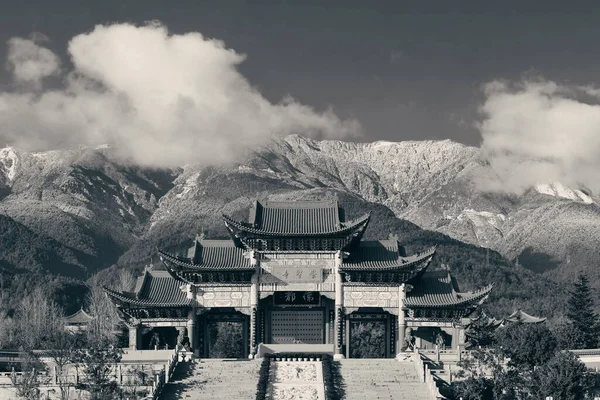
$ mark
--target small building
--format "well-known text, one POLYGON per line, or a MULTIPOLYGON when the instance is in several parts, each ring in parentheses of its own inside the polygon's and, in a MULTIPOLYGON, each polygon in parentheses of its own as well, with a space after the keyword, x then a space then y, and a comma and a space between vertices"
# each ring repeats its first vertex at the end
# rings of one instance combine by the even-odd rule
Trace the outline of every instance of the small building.
POLYGON ((512 323, 518 323, 539 324, 544 322, 548 319, 544 317, 538 317, 528 314, 520 309, 517 310, 502 320, 502 326, 512 323))
POLYGON ((75 313, 65 317, 64 320, 65 329, 66 329, 72 332, 78 332, 82 331, 87 330, 89 323, 95 318, 84 312, 86 311, 82 308, 75 313))
POLYGON ((130 329, 130 347, 138 349, 174 347, 178 343, 189 345, 200 357, 253 357, 259 343, 287 345, 291 351, 295 345, 328 345, 337 357, 360 357, 381 358, 392 357, 411 344, 426 348, 438 345, 456 348, 464 344, 464 324, 468 316, 489 296, 491 285, 475 292, 460 292, 449 271, 427 271, 435 253, 435 247, 407 257, 401 255, 397 237, 371 241, 362 239, 371 217, 369 213, 355 220, 345 221, 343 210, 336 201, 302 202, 256 202, 247 221, 238 221, 224 214, 223 221, 231 236, 231 240, 208 240, 199 236, 184 257, 158 250, 163 265, 145 269, 133 293, 105 289, 130 329))

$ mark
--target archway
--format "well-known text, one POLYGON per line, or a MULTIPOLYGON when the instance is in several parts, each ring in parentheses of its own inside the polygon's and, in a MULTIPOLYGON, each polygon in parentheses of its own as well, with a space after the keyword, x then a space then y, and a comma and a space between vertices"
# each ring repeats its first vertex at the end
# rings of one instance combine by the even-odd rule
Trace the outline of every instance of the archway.
POLYGON ((392 315, 379 308, 373 309, 360 309, 347 315, 346 318, 346 341, 347 345, 346 354, 347 358, 386 358, 395 352, 393 329, 394 319, 392 315))

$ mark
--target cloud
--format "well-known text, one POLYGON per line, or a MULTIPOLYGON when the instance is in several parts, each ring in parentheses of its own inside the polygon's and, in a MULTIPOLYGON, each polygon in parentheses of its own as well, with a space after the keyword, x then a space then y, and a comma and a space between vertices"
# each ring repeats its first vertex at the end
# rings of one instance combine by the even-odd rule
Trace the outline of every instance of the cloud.
POLYGON ((551 81, 537 80, 513 84, 497 81, 487 84, 484 89, 486 99, 480 109, 484 119, 478 125, 482 138, 482 151, 490 163, 495 176, 483 177, 478 183, 485 189, 520 194, 535 184, 557 182, 574 188, 585 187, 597 194, 600 190, 600 108, 600 90, 590 87, 560 85, 551 81))
POLYGON ((60 70, 59 68, 60 62, 59 58, 51 51, 45 48, 39 46, 32 40, 20 38, 11 38, 8 42, 8 54, 6 66, 8 70, 12 73, 13 79, 18 83, 23 83, 30 84, 36 88, 40 87, 42 79, 49 76, 58 74, 60 70))
MULTIPOLYGON (((360 135, 360 125, 355 121, 342 121, 330 110, 319 112, 288 97, 277 104, 269 103, 239 72, 236 67, 245 60, 245 56, 225 47, 223 42, 203 37, 199 32, 173 36, 160 24, 152 23, 145 26, 126 24, 96 26, 93 31, 73 37, 67 48, 74 68, 64 77, 65 87, 59 90, 0 92, 0 138, 15 146, 31 150, 39 150, 84 144, 93 145, 107 143, 115 147, 122 157, 141 165, 165 167, 194 163, 215 163, 233 160, 247 149, 267 142, 274 135, 300 134, 320 138, 341 138, 360 135)), ((38 82, 57 71, 56 55, 31 41, 17 38, 10 41, 19 45, 11 62, 16 79, 38 82)))

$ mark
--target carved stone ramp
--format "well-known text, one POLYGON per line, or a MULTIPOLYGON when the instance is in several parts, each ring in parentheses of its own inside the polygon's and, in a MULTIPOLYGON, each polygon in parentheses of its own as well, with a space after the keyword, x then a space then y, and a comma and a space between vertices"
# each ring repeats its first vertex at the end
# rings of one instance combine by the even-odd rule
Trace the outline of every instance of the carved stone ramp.
POLYGON ((255 398, 261 362, 252 360, 201 359, 197 359, 185 368, 174 372, 173 379, 165 388, 159 400, 201 399, 222 400, 247 400, 255 398))
POLYGON ((340 370, 345 388, 345 400, 373 400, 377 399, 396 400, 431 400, 426 384, 418 376, 414 363, 410 361, 398 361, 394 359, 346 359, 340 361, 341 365, 340 370))
POLYGON ((321 361, 275 361, 271 363, 267 398, 270 400, 325 400, 322 366, 321 361))

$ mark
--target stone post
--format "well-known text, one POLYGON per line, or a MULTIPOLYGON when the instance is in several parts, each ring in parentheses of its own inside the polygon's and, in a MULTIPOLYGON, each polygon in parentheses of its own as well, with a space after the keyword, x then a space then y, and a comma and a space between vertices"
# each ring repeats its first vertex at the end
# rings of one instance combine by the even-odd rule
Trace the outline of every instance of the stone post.
POLYGON ((129 332, 129 349, 134 350, 136 350, 140 349, 140 328, 139 324, 135 324, 137 325, 132 325, 128 326, 129 332))
POLYGON ((396 348, 398 353, 402 352, 404 350, 406 327, 406 320, 405 307, 406 289, 406 285, 404 282, 399 288, 399 302, 398 319, 397 340, 397 344, 396 348))
POLYGON ((251 265, 255 266, 255 272, 251 278, 250 299, 250 321, 249 344, 249 357, 251 360, 255 356, 257 349, 256 337, 257 335, 257 319, 259 296, 259 268, 257 264, 257 260, 255 257, 255 252, 251 251, 250 255, 251 265))
POLYGON ((343 260, 343 256, 341 251, 337 251, 335 258, 334 272, 335 276, 335 318, 334 359, 338 360, 344 358, 342 351, 343 341, 343 336, 342 338, 344 313, 343 306, 343 288, 341 271, 340 271, 343 260))
POLYGON ((188 337, 190 342, 190 346, 193 352, 197 354, 198 350, 198 338, 196 334, 196 319, 194 309, 188 313, 187 330, 188 337))

